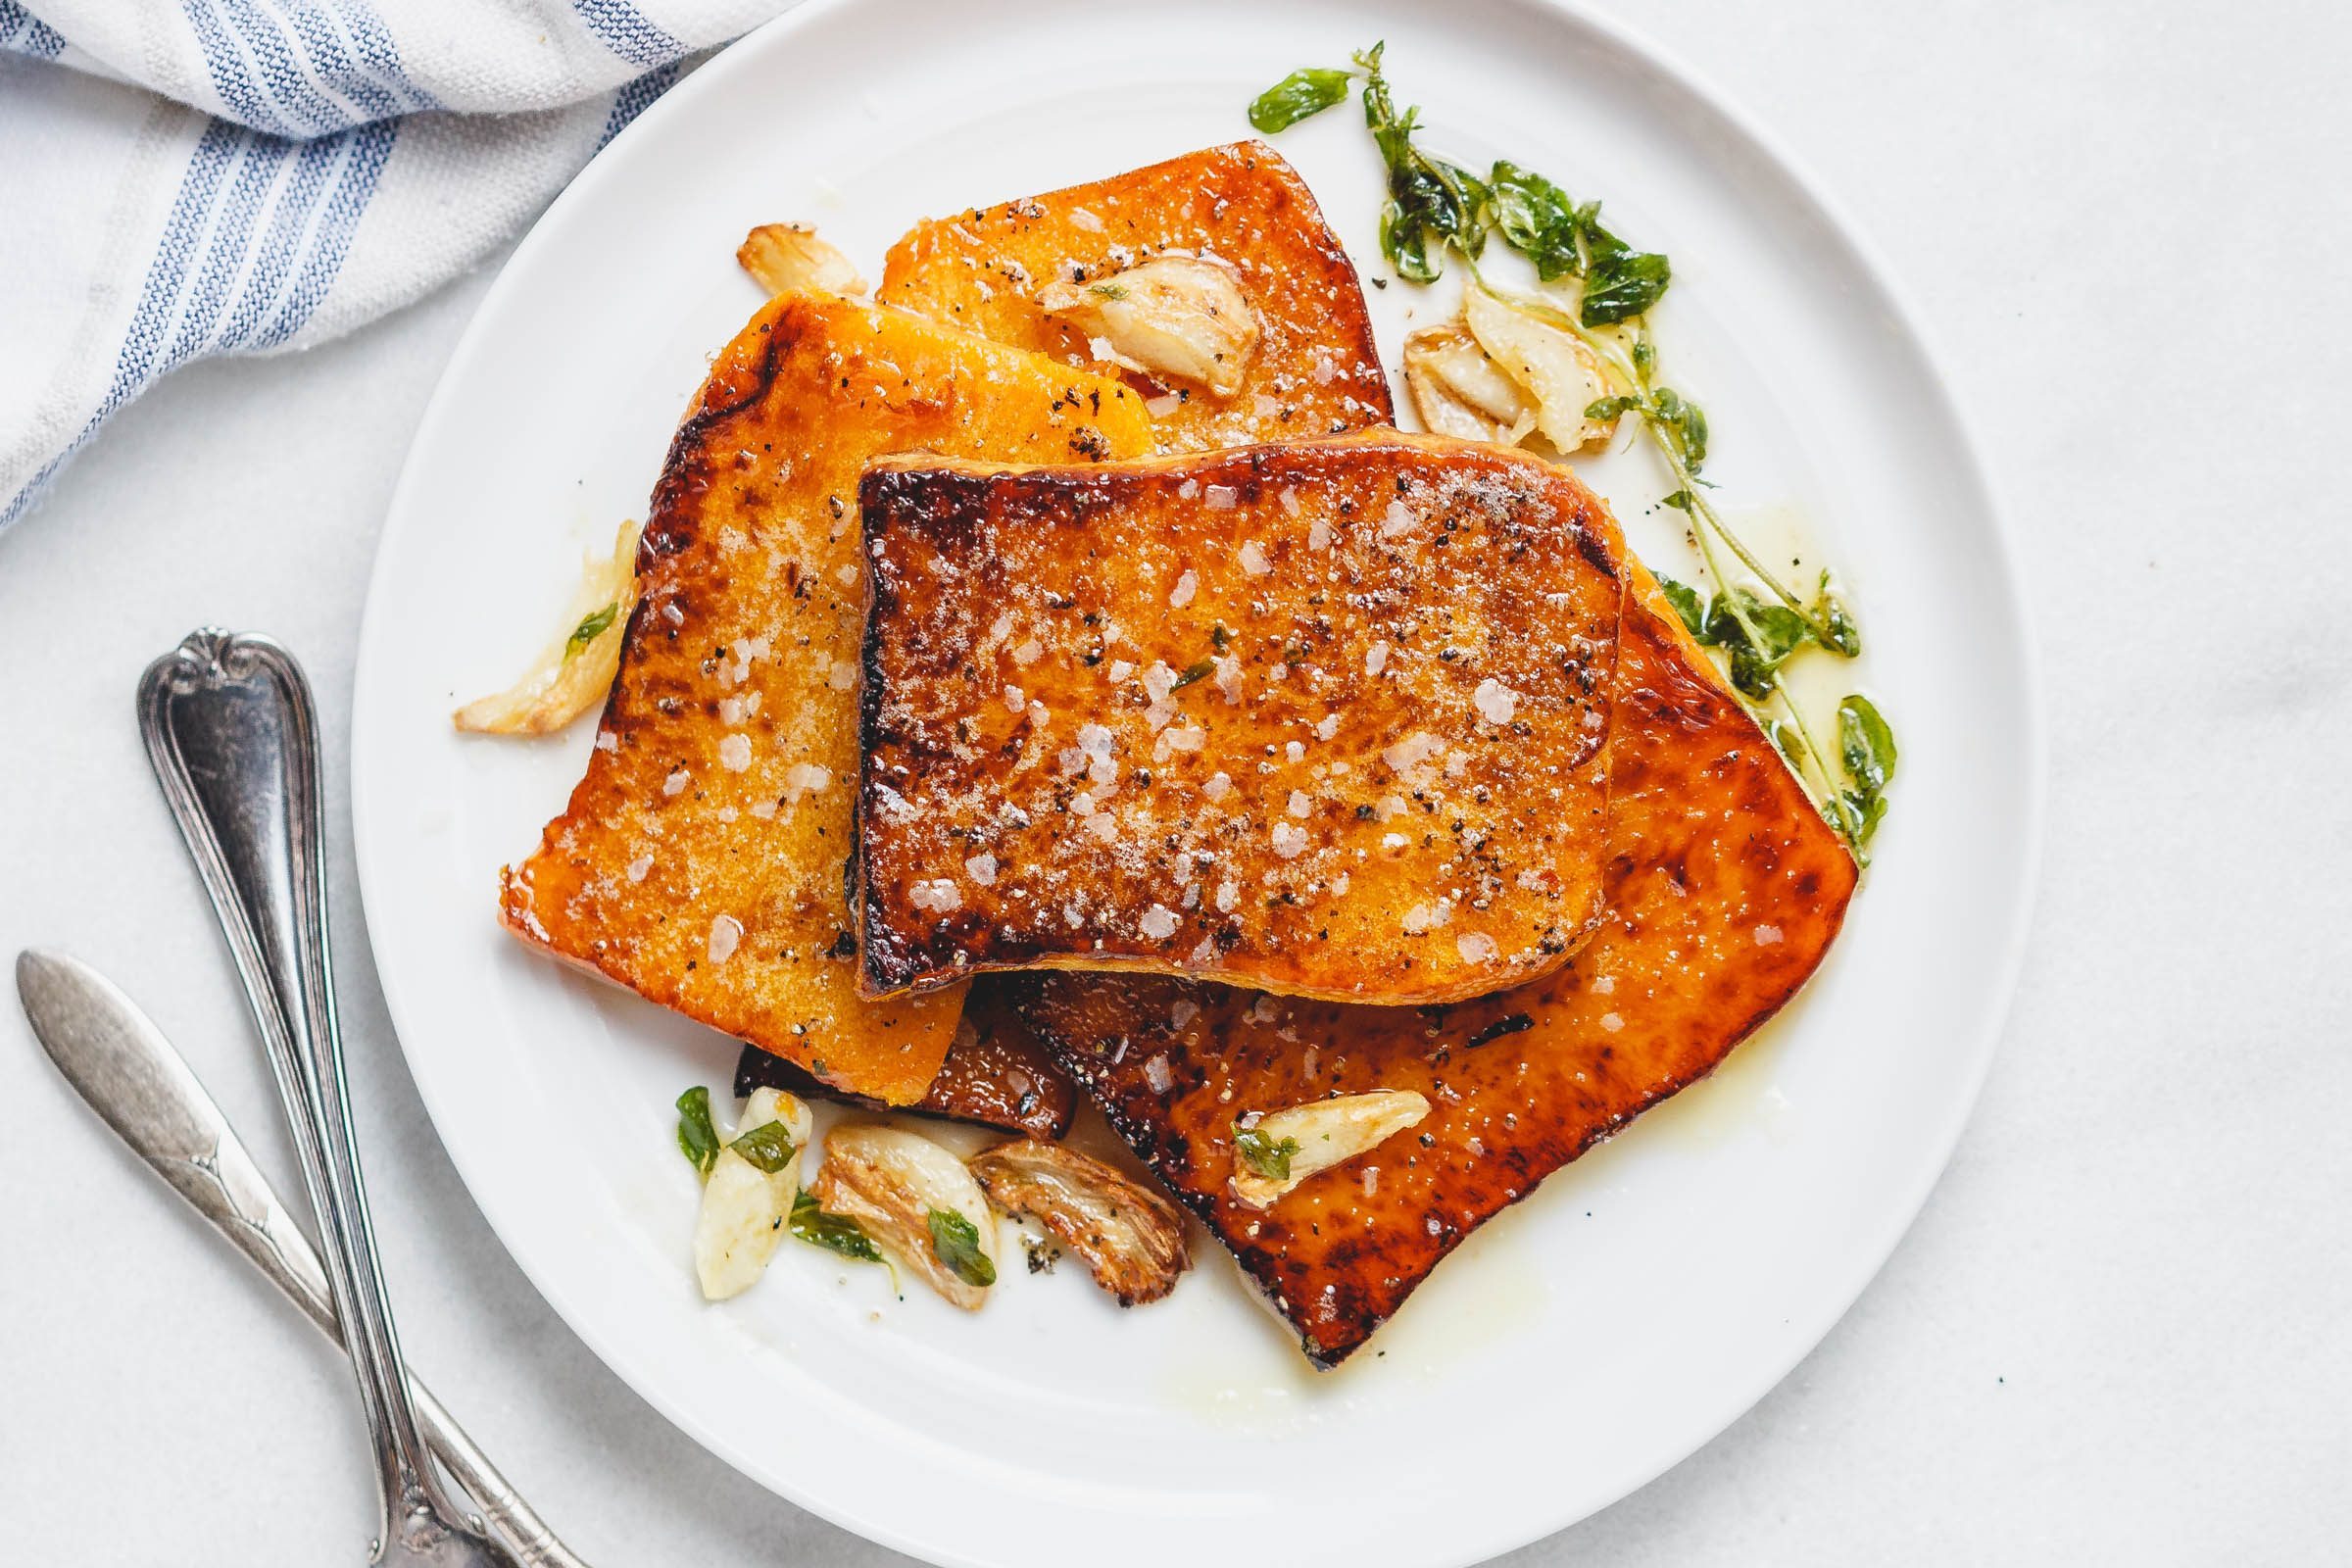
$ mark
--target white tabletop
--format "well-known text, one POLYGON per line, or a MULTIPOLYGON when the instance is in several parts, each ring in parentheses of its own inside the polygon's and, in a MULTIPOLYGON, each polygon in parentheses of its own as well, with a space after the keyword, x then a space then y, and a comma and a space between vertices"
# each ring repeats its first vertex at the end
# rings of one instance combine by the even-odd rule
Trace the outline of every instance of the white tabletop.
MULTIPOLYGON (((2352 99, 2339 82, 2352 28, 2336 10, 2266 0, 2209 9, 1976 3, 1892 9, 1843 0, 1611 2, 1778 130, 1892 260, 1987 444, 2029 562, 2053 731, 2049 850, 2034 944, 2002 1055, 1948 1174, 1882 1277, 1815 1354, 1728 1433, 1659 1482, 1511 1564, 2342 1561, 2352 1514, 2352 654, 2339 613, 2352 586, 2342 458, 2352 396, 2342 258, 2352 253, 2352 99)), ((774 1499, 691 1444, 615 1380, 549 1311, 488 1232, 421 1112, 376 993, 350 862, 344 739, 352 656, 378 520, 418 412, 486 282, 479 276, 326 350, 182 371, 118 418, 1 548, 0 953, 52 944, 95 961, 156 1014, 290 1193, 276 1108, 222 948, 137 746, 130 700, 142 664, 200 621, 270 630, 306 660, 325 707, 341 993, 379 1229, 411 1356, 527 1495, 598 1563, 899 1561, 774 1499)), ((357 1563, 371 1483, 344 1364, 99 1128, 0 1007, 0 1189, 13 1200, 0 1299, 0 1508, 12 1562, 357 1563)))

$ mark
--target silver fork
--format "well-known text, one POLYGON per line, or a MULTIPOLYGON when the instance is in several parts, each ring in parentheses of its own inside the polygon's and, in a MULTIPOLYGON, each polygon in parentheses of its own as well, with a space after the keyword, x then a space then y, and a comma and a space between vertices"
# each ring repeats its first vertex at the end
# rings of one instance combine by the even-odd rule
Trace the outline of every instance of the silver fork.
POLYGON ((426 1452, 385 1293, 353 1133, 328 956, 320 773, 315 703, 300 665, 268 637, 204 629, 150 665, 139 687, 139 718, 149 757, 220 917, 268 1052, 317 1218, 335 1311, 353 1361, 377 1462, 381 1516, 369 1558, 434 1568, 517 1568, 517 1559, 455 1504, 426 1452))

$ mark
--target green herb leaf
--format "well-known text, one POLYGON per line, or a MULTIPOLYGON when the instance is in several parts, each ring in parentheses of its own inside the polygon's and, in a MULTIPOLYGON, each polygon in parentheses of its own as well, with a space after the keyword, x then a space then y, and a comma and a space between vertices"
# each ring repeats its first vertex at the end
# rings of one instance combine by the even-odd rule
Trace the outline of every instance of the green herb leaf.
POLYGON ((1848 791, 1843 798, 1849 805, 1852 836, 1858 848, 1867 849, 1888 807, 1885 795, 1864 795, 1859 792, 1848 791))
POLYGON ((972 1221, 960 1212, 948 1209, 932 1209, 926 1218, 934 1252, 938 1260, 967 1285, 982 1289, 994 1285, 997 1276, 995 1265, 981 1246, 979 1234, 972 1221))
POLYGON ((711 1118, 710 1090, 702 1086, 694 1086, 679 1096, 674 1104, 679 1114, 676 1136, 680 1150, 702 1174, 708 1175, 717 1155, 719 1143, 711 1118))
POLYGON ((1838 708, 1840 756, 1845 770, 1865 792, 1876 796, 1894 775, 1898 756, 1896 744, 1890 728, 1872 702, 1858 694, 1845 697, 1838 708))
POLYGON ((1384 209, 1380 221, 1379 242, 1384 257, 1400 276, 1409 281, 1426 284, 1436 281, 1443 273, 1442 249, 1438 259, 1433 260, 1430 253, 1427 230, 1412 220, 1400 205, 1392 201, 1384 209))
POLYGON ((1770 697, 1777 677, 1777 670, 1773 664, 1753 652, 1750 645, 1743 644, 1733 648, 1730 672, 1736 688, 1751 701, 1761 703, 1770 697))
POLYGON ((1858 862, 1867 864, 1866 839, 1875 824, 1870 822, 1867 802, 1855 791, 1841 791, 1831 796, 1826 809, 1835 827, 1848 842, 1858 862))
POLYGON ((1768 736, 1792 767, 1801 769, 1804 761, 1801 738, 1794 726, 1781 719, 1766 719, 1763 726, 1768 736))
POLYGON ((1286 1181, 1290 1178, 1292 1158, 1299 1152, 1297 1139, 1285 1137, 1277 1141, 1255 1128, 1236 1128, 1235 1137, 1236 1150, 1241 1161, 1255 1174, 1270 1181, 1286 1181))
POLYGON ((1347 97, 1352 77, 1351 73, 1342 70, 1308 68, 1296 71, 1253 100, 1248 112, 1250 124, 1261 133, 1273 134, 1342 102, 1347 97))
POLYGON ((1480 215, 1482 225, 1498 233, 1506 245, 1529 259, 1544 281, 1584 271, 1591 233, 1614 240, 1589 223, 1597 206, 1580 208, 1560 187, 1543 175, 1506 161, 1496 161, 1492 168, 1487 184, 1488 199, 1480 215))
POLYGON ((795 1197, 789 1222, 791 1231, 800 1240, 854 1260, 879 1263, 885 1261, 879 1248, 856 1220, 823 1212, 811 1195, 804 1190, 795 1197))
POLYGON ((1486 185, 1460 167, 1422 153, 1412 141, 1418 122, 1418 108, 1396 112, 1379 65, 1381 45, 1357 57, 1366 76, 1362 97, 1367 124, 1387 166, 1389 194, 1379 225, 1382 252, 1401 276, 1422 284, 1434 281, 1444 272, 1446 248, 1449 244, 1474 258, 1482 247, 1485 231, 1478 219, 1489 198, 1486 185))
POLYGON ((1101 282, 1090 285, 1090 292, 1102 297, 1114 301, 1126 298, 1129 291, 1126 285, 1113 282, 1101 282))
POLYGON ((741 1135, 726 1147, 766 1174, 773 1175, 783 1170, 795 1153, 796 1148, 783 1122, 771 1120, 741 1135))
POLYGON ((1702 644, 1713 645, 1717 640, 1709 628, 1710 614, 1707 606, 1695 589, 1675 580, 1661 576, 1657 579, 1663 593, 1673 607, 1688 631, 1702 644))
POLYGON ((1820 577, 1812 614, 1816 627, 1816 639, 1824 648, 1847 658, 1859 657, 1861 649, 1858 627, 1841 599, 1833 591, 1831 574, 1825 569, 1820 577))
POLYGON ((1686 488, 1677 490, 1660 499, 1660 505, 1682 511, 1688 514, 1694 512, 1694 502, 1690 491, 1686 488))
POLYGON ((1628 252, 1597 257, 1584 276, 1586 283, 1580 318, 1587 327, 1610 324, 1643 314, 1665 293, 1672 275, 1667 258, 1660 254, 1628 252))
POLYGON ((1203 659, 1181 672, 1170 685, 1170 691, 1180 690, 1204 678, 1213 672, 1215 665, 1214 659, 1203 659))
POLYGON ((1756 630, 1760 644, 1759 652, 1777 663, 1785 660, 1808 639, 1809 629, 1802 615, 1780 605, 1763 602, 1747 590, 1741 589, 1742 608, 1746 610, 1749 622, 1756 630))
POLYGON ((1781 663, 1808 638, 1809 629, 1803 617, 1778 604, 1766 604, 1745 587, 1732 591, 1738 607, 1719 593, 1710 606, 1705 638, 1731 651, 1731 675, 1737 689, 1759 703, 1771 695, 1781 663))
POLYGON ((1546 245, 1554 234, 1573 222, 1574 205, 1557 185, 1539 173, 1502 160, 1493 164, 1488 183, 1489 198, 1486 215, 1511 248, 1532 256, 1546 245))
POLYGON ((1676 450, 1692 475, 1703 466, 1708 444, 1708 425, 1703 412, 1669 386, 1654 389, 1642 412, 1654 429, 1676 450))
POLYGON ((617 615, 619 603, 615 602, 607 605, 584 617, 568 636, 564 657, 567 659, 585 648, 612 626, 617 615))
POLYGON ((1871 701, 1857 694, 1843 699, 1838 708, 1839 763, 1851 784, 1835 797, 1835 817, 1862 863, 1868 864, 1867 848, 1886 810, 1885 788, 1895 772, 1898 753, 1891 730, 1871 701))

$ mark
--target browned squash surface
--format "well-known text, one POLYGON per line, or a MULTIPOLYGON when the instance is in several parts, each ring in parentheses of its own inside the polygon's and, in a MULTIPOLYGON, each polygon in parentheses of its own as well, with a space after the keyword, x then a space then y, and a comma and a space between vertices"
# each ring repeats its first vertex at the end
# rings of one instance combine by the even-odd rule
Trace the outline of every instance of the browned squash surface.
POLYGON ((887 257, 877 298, 1069 363, 1123 375, 1160 410, 1155 421, 1161 451, 1201 450, 1292 436, 1313 436, 1390 423, 1394 413, 1354 268, 1296 172, 1266 144, 1253 140, 1210 148, 1109 178, 926 221, 902 238, 887 257), (1261 333, 1241 388, 1228 397, 1120 369, 1100 358, 1085 331, 1047 315, 1038 292, 1057 281, 1088 285, 1168 252, 1215 257, 1232 265, 1261 333))
POLYGON ((1478 1225, 1641 1111, 1704 1074, 1785 1003, 1814 970, 1838 929, 1856 877, 1846 854, 1638 565, 1631 566, 1639 597, 1629 604, 1619 659, 1607 923, 1562 971, 1528 987, 1457 1006, 1398 1009, 1297 1002, 1177 980, 1051 975, 1022 981, 1022 1010, 1144 1161, 1231 1248, 1321 1366, 1333 1365, 1360 1346, 1446 1254, 1478 1225), (1420 1124, 1352 1160, 1313 1175, 1260 1213, 1232 1195, 1237 1116, 1372 1089, 1418 1090, 1433 1107, 1420 1124))
MULTIPOLYGON (((1108 179, 920 224, 891 251, 881 292, 884 299, 1009 344, 1104 370, 1082 333, 1049 318, 1029 291, 1008 287, 1016 274, 1036 285, 1090 269, 1093 278, 1173 251, 1229 255, 1263 330, 1242 392, 1224 401, 1127 372, 1125 378, 1165 412, 1154 421, 1157 446, 1168 451, 1276 440, 1287 434, 1383 426, 1393 419, 1391 398, 1354 270, 1297 172, 1264 142, 1250 141, 1203 151, 1108 179)), ((1058 1103, 1063 1127, 1076 1091, 1032 1044, 1007 1064, 1008 1082, 991 1081, 982 1057, 956 1049, 916 1109, 994 1124, 1004 1105, 1021 1103, 1030 1080, 1046 1104, 1058 1103)), ((985 985, 966 1012, 984 1007, 985 985)))
POLYGON ((1390 1003, 1446 1002, 1495 991, 1556 969, 1599 918, 1606 811, 1608 698, 1620 605, 1619 539, 1604 507, 1564 468, 1497 448, 1381 432, 1115 465, 1026 468, 900 459, 868 469, 861 502, 875 593, 867 630, 859 863, 861 943, 869 994, 937 985, 991 968, 1112 968, 1190 974, 1295 995, 1390 1003))
POLYGON ((532 857, 503 873, 503 919, 526 941, 799 1064, 832 1086, 896 1105, 921 1100, 950 1050, 962 998, 957 992, 875 1004, 859 999, 844 886, 858 766, 855 678, 863 600, 856 511, 858 473, 875 455, 916 449, 957 456, 1058 461, 1148 452, 1152 442, 1140 399, 1123 385, 901 312, 818 294, 774 298, 722 352, 673 442, 638 553, 639 599, 587 773, 532 857))
MULTIPOLYGON (((968 987, 960 1023, 940 1070, 921 1098, 900 1109, 978 1124, 1051 1141, 1066 1135, 1076 1109, 1077 1090, 1008 1003, 1004 977, 985 976, 968 987)), ((762 1085, 801 1095, 879 1108, 882 1102, 825 1085, 786 1059, 747 1045, 737 1066, 733 1089, 738 1098, 762 1085)))

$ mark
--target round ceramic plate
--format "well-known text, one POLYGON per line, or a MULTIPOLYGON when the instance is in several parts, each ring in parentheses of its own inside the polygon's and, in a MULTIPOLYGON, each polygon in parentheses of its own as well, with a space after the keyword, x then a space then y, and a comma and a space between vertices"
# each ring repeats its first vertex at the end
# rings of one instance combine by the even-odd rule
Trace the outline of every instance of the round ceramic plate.
MULTIPOLYGON (((784 17, 692 75, 603 153, 537 224, 485 301, 424 419, 383 533, 356 678, 353 808, 369 926, 385 992, 424 1101, 482 1211, 552 1304, 619 1375, 693 1437, 779 1494, 867 1536, 941 1564, 1468 1563, 1568 1525, 1662 1471, 1719 1433, 1820 1340, 1885 1259, 1945 1161, 1992 1052, 2024 927, 2037 835, 2038 721, 2009 554, 1983 475, 1933 367, 1874 264, 1783 157, 1685 74, 1610 26, 1536 1, 1133 5, 817 0, 784 17), (1899 730, 1903 760, 1876 863, 1834 954, 1795 1006, 1726 1065, 1475 1234, 1354 1362, 1314 1375, 1213 1245, 1168 1301, 1123 1313, 1074 1269, 1009 1276, 978 1315, 790 1245, 756 1291, 720 1307, 699 1300, 686 1257, 697 1186, 672 1145, 670 1100, 688 1083, 727 1084, 733 1043, 527 953, 494 922, 497 868, 528 852, 581 771, 592 726, 540 744, 459 738, 448 712, 524 667, 574 587, 582 555, 642 511, 671 431, 709 359, 760 302, 732 253, 753 223, 812 220, 874 275, 887 243, 916 219, 1090 179, 1244 135, 1250 97, 1287 72, 1384 38, 1398 101, 1422 104, 1429 146, 1472 167, 1508 155, 1607 205, 1617 231, 1673 257, 1676 282, 1654 322, 1670 376, 1709 408, 1721 499, 1740 522, 1842 568, 1872 646, 1856 670, 1899 730)), ((1368 277, 1376 275, 1381 171, 1352 105, 1279 137, 1368 277)), ((1655 510, 1664 475, 1638 451, 1588 469, 1653 565, 1687 576, 1686 545, 1655 510)), ((1447 296, 1395 283, 1369 294, 1389 364, 1412 320, 1449 314, 1447 296)))

